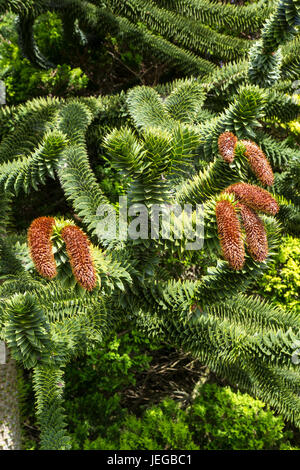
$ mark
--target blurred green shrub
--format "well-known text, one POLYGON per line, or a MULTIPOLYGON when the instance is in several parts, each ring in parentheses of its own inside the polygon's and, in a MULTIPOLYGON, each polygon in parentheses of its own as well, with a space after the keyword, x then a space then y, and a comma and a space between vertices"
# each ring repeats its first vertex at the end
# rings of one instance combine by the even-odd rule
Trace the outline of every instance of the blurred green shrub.
POLYGON ((259 284, 258 292, 278 305, 290 309, 294 309, 300 313, 299 295, 300 289, 300 240, 291 236, 286 236, 282 238, 282 242, 273 264, 260 281, 259 284))
POLYGON ((178 403, 170 399, 166 399, 158 406, 154 406, 147 409, 140 419, 135 416, 130 414, 126 415, 123 422, 119 428, 111 427, 107 430, 105 437, 100 437, 96 440, 92 442, 86 441, 84 445, 85 450, 99 449, 140 450, 180 449, 191 450, 199 450, 199 447, 195 443, 191 432, 189 428, 187 416, 186 412, 179 407, 178 403))
POLYGON ((251 450, 258 450, 279 449, 283 444, 289 446, 287 439, 293 436, 289 432, 284 431, 284 422, 281 416, 275 416, 273 412, 261 401, 253 398, 246 394, 235 392, 228 387, 220 387, 214 384, 210 385, 206 384, 201 390, 195 401, 188 411, 188 419, 195 439, 199 444, 201 449, 214 450, 214 449, 251 450))
POLYGON ((254 450, 285 449, 296 450, 288 440, 293 437, 293 433, 284 430, 285 425, 281 416, 277 416, 262 402, 242 393, 233 391, 228 387, 221 387, 215 384, 205 384, 191 405, 185 410, 181 409, 179 404, 173 400, 167 399, 159 405, 147 409, 141 418, 126 413, 121 425, 109 427, 106 432, 93 441, 86 440, 84 444, 84 450, 100 449, 113 450, 161 450, 165 449, 180 450, 219 450, 223 449, 242 450, 254 450))
MULTIPOLYGON (((1 18, 0 35, 0 79, 3 80, 6 86, 6 98, 8 104, 17 104, 37 96, 51 95, 62 96, 73 96, 86 88, 88 84, 88 78, 79 67, 73 69, 70 65, 64 64, 57 65, 57 67, 46 71, 37 69, 31 65, 29 61, 23 57, 18 46, 17 36, 15 26, 15 16, 11 14, 6 14, 1 18)), ((42 51, 47 51, 47 57, 54 61, 58 53, 61 43, 61 23, 54 13, 49 13, 40 17, 35 27, 35 33, 38 44, 42 51)))

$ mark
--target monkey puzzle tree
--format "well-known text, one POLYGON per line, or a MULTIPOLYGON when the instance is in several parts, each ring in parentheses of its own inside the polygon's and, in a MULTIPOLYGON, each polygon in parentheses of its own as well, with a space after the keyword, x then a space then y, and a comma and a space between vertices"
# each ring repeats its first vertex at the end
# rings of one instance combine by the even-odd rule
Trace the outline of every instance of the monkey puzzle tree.
MULTIPOLYGON (((247 295, 247 289, 267 268, 279 243, 281 230, 296 230, 299 226, 299 193, 291 188, 291 176, 299 173, 299 150, 277 140, 270 131, 276 121, 286 122, 299 114, 299 105, 285 94, 285 75, 296 70, 295 58, 292 53, 287 61, 282 63, 278 88, 269 88, 273 78, 266 79, 262 88, 252 83, 249 63, 232 64, 201 79, 179 80, 157 88, 139 87, 118 96, 70 99, 37 99, 17 107, 3 107, 0 118, 3 123, 14 116, 14 129, 0 143, 0 270, 3 281, 0 288, 0 336, 7 344, 13 358, 26 368, 33 369, 37 416, 41 432, 41 449, 67 449, 70 444, 65 425, 63 406, 63 370, 71 358, 84 352, 89 345, 96 345, 126 317, 150 338, 157 338, 195 355, 212 370, 229 382, 270 404, 298 427, 300 423, 299 368, 293 359, 299 344, 300 319, 292 312, 283 312, 258 298, 247 295), (135 208, 129 215, 129 223, 134 222, 135 209, 145 207, 148 223, 143 235, 131 238, 117 231, 114 238, 102 230, 105 222, 114 230, 114 213, 122 210, 122 206, 115 205, 104 195, 91 166, 88 152, 92 140, 123 178, 129 208, 135 208), (49 177, 58 181, 69 204, 73 207, 74 220, 48 213, 48 217, 37 217, 30 225, 27 238, 10 230, 9 215, 16 196, 42 190, 49 177), (177 236, 183 225, 197 235, 197 204, 202 206, 203 219, 198 239, 205 244, 197 250, 187 248, 188 236, 177 236), (176 276, 165 261, 171 256, 185 259, 187 266, 197 266, 198 277, 187 281, 184 270, 176 276), (162 223, 151 232, 151 221, 158 205, 167 208, 178 205, 184 209, 179 213, 171 213, 169 227, 162 216, 162 223), (112 215, 110 220, 98 211, 104 207, 112 215)), ((201 2, 201 12, 192 1, 173 3, 186 16, 203 13, 206 2, 201 2)), ((285 15, 296 2, 280 2, 279 11, 285 15)), ((286 29, 298 21, 297 10, 292 10, 295 16, 287 15, 286 29)), ((98 2, 79 2, 89 8, 97 7, 98 2)), ((266 61, 262 58, 255 62, 256 71, 266 61)), ((45 2, 30 2, 32 6, 44 8, 45 2)), ((12 8, 21 8, 21 2, 10 2, 12 8)), ((157 5, 170 6, 170 2, 157 1, 157 5)), ((273 61, 268 61, 268 71, 274 66, 273 61)), ((258 56, 266 52, 258 47, 258 56)), ((135 2, 136 8, 146 2, 135 2)))
POLYGON ((40 51, 34 37, 34 22, 44 12, 55 11, 61 19, 64 30, 64 44, 68 46, 88 46, 91 54, 91 48, 100 47, 107 33, 114 35, 118 41, 127 40, 152 53, 160 60, 167 62, 185 72, 201 74, 211 72, 217 67, 210 61, 229 60, 245 57, 251 45, 251 40, 236 36, 237 34, 249 31, 257 32, 274 8, 275 2, 260 1, 258 5, 239 7, 232 5, 221 5, 206 0, 185 2, 130 0, 125 2, 118 0, 94 0, 90 1, 72 0, 40 0, 28 2, 12 0, 0 2, 0 8, 9 9, 18 15, 18 25, 20 44, 25 55, 31 62, 42 68, 54 66, 40 51), (220 32, 223 27, 235 34, 220 32))
MULTIPOLYGON (((246 296, 243 292, 268 266, 278 242, 280 223, 274 217, 278 212, 281 199, 261 187, 272 182, 273 174, 265 155, 252 139, 265 108, 264 92, 254 86, 242 88, 236 101, 217 117, 195 124, 204 96, 203 86, 192 80, 175 83, 170 94, 162 99, 154 89, 143 87, 130 91, 125 102, 134 127, 126 125, 109 133, 103 141, 106 155, 127 181, 128 204, 144 205, 150 215, 155 204, 204 204, 204 250, 186 250, 187 237, 177 238, 176 231, 182 220, 194 227, 195 215, 184 212, 173 216, 169 237, 163 237, 163 225, 154 238, 98 239, 101 216, 97 215, 98 207, 109 202, 102 193, 90 167, 86 148, 85 135, 93 120, 109 111, 108 98, 72 100, 67 102, 55 100, 38 100, 19 108, 19 125, 14 134, 20 137, 12 148, 9 161, 1 164, 1 187, 8 199, 21 191, 41 188, 47 176, 56 177, 91 240, 71 221, 53 217, 39 218, 31 224, 28 234, 29 248, 23 237, 5 231, 1 239, 2 271, 6 273, 6 280, 1 287, 1 333, 14 357, 27 368, 33 368, 38 420, 41 431, 41 447, 45 449, 68 448, 68 439, 65 433, 62 400, 64 366, 73 356, 82 353, 90 343, 97 344, 124 317, 129 318, 151 338, 156 337, 194 354, 222 377, 270 403, 288 419, 299 426, 299 370, 292 360, 299 336, 299 319, 295 314, 283 312, 256 298, 246 296), (169 253, 190 257, 190 263, 201 267, 202 275, 194 281, 179 280, 169 273, 163 260, 169 253), (24 140, 28 128, 34 121, 36 133, 24 140), (22 156, 27 145, 32 147, 22 156), (201 169, 205 160, 210 162, 201 169)), ((4 221, 9 204, 2 199, 4 221)), ((0 150, 6 148, 11 137, 7 136, 0 150)))
POLYGON ((183 73, 200 76, 216 72, 220 63, 235 60, 240 69, 245 69, 249 50, 251 58, 251 65, 249 71, 251 80, 269 86, 275 82, 282 62, 290 61, 286 56, 293 56, 298 67, 298 46, 295 42, 285 49, 278 51, 278 47, 297 33, 299 24, 299 0, 288 0, 267 2, 263 0, 246 6, 226 5, 206 0, 197 1, 141 0, 132 0, 124 2, 119 0, 91 1, 67 0, 38 0, 27 2, 20 0, 1 0, 0 11, 9 10, 17 14, 18 24, 19 44, 25 56, 35 65, 40 68, 55 67, 53 63, 42 54, 34 37, 34 23, 39 16, 47 12, 55 12, 62 21, 63 33, 62 47, 71 49, 76 46, 84 48, 85 54, 92 54, 102 46, 107 34, 114 36, 118 42, 126 42, 138 46, 140 51, 150 52, 157 60, 175 67, 183 73), (264 24, 264 29, 260 41, 254 39, 264 24))

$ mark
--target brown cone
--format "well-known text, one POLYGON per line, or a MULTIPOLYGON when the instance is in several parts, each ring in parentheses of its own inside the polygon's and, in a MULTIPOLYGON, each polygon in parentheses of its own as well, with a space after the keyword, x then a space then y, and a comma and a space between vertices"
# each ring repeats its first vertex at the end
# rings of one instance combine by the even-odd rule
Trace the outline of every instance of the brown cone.
POLYGON ((232 133, 230 132, 225 132, 219 136, 218 143, 219 152, 223 159, 228 163, 232 163, 234 159, 234 150, 235 146, 238 141, 237 137, 232 133))
POLYGON ((268 242, 264 224, 254 210, 241 203, 238 203, 237 206, 240 210, 242 220, 246 235, 246 243, 250 254, 254 260, 260 262, 264 261, 267 257, 268 253, 268 242))
POLYGON ((41 217, 34 220, 31 224, 28 231, 28 241, 31 257, 39 274, 48 279, 54 278, 57 274, 55 261, 52 248, 51 237, 55 222, 54 218, 48 217, 41 217))
POLYGON ((274 215, 279 211, 279 205, 269 192, 257 186, 246 183, 235 183, 224 190, 228 193, 232 193, 242 202, 253 209, 259 211, 269 214, 274 215))
POLYGON ((250 166, 252 170, 257 177, 264 185, 271 186, 274 184, 274 177, 273 172, 271 166, 266 157, 264 153, 256 143, 250 141, 242 140, 242 142, 246 148, 245 155, 247 158, 250 166))
POLYGON ((234 270, 238 270, 242 268, 244 264, 245 258, 244 244, 243 243, 241 229, 237 214, 233 205, 230 201, 223 200, 218 202, 216 205, 216 217, 218 228, 218 232, 223 256, 234 270))
POLYGON ((80 228, 72 225, 68 225, 62 230, 61 235, 66 245, 66 249, 69 257, 73 273, 79 284, 87 290, 91 290, 96 287, 97 282, 95 269, 90 251, 88 238, 80 228))

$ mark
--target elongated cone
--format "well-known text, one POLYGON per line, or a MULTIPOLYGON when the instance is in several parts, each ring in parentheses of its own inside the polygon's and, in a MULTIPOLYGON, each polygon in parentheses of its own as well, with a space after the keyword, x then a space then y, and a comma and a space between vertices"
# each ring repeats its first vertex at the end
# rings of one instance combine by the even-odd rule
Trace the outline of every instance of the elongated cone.
POLYGON ((64 227, 61 233, 62 238, 65 242, 67 251, 74 276, 82 287, 89 291, 96 287, 97 282, 95 269, 90 251, 89 242, 88 238, 80 228, 69 224, 68 226, 64 227))
POLYGON ((235 146, 238 141, 237 137, 232 133, 230 132, 225 132, 219 136, 218 143, 219 152, 222 157, 226 162, 231 163, 233 162, 234 158, 234 150, 235 146))
POLYGON ((268 254, 268 242, 264 224, 254 210, 245 205, 241 203, 238 203, 237 206, 240 210, 242 220, 246 235, 246 243, 250 254, 252 258, 256 261, 262 262, 267 258, 268 254))
POLYGON ((57 274, 56 265, 52 249, 51 236, 55 222, 54 218, 48 217, 41 217, 34 220, 31 224, 28 231, 28 241, 31 257, 39 274, 48 279, 54 278, 57 274))
POLYGON ((224 200, 216 203, 216 217, 220 242, 223 256, 234 270, 238 270, 243 267, 245 260, 245 252, 239 220, 234 207, 230 201, 224 200))
POLYGON ((259 146, 255 143, 250 141, 243 140, 241 141, 246 148, 245 155, 247 158, 250 166, 252 170, 257 177, 264 185, 271 186, 274 184, 274 175, 271 166, 264 153, 259 146))
POLYGON ((228 193, 232 193, 242 202, 253 209, 259 211, 269 214, 274 215, 279 211, 279 205, 269 192, 257 186, 246 183, 235 183, 224 190, 228 193))

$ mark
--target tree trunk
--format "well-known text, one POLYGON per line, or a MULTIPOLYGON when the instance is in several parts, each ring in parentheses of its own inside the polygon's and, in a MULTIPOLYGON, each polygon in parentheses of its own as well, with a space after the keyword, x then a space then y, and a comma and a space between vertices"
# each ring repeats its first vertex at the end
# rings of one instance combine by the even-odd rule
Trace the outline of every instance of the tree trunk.
POLYGON ((20 419, 18 401, 17 370, 15 361, 11 358, 7 349, 2 341, 0 341, 0 450, 21 450, 21 444, 20 419))

